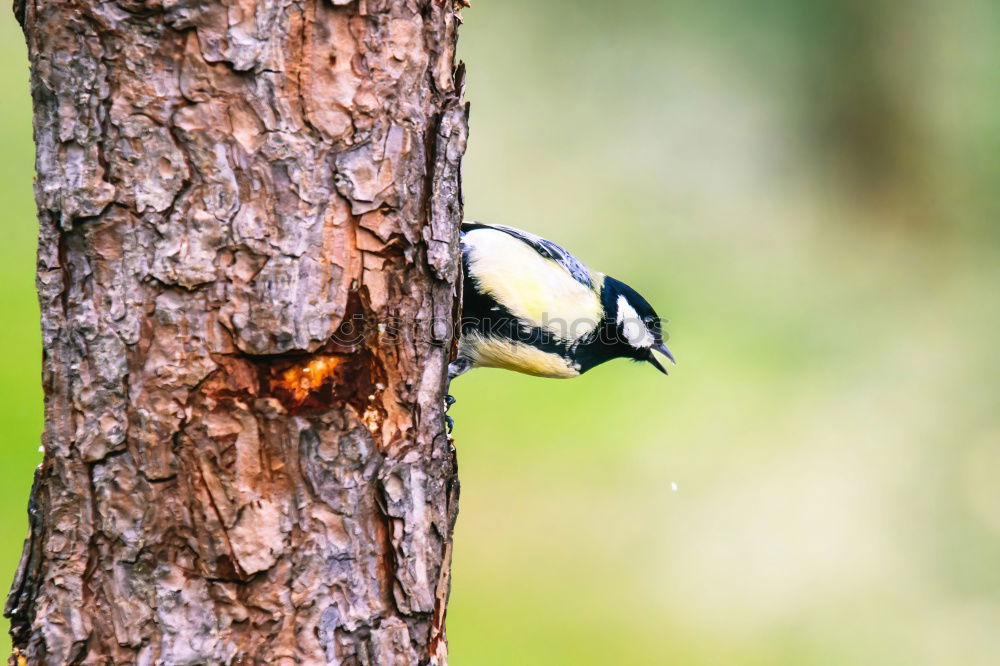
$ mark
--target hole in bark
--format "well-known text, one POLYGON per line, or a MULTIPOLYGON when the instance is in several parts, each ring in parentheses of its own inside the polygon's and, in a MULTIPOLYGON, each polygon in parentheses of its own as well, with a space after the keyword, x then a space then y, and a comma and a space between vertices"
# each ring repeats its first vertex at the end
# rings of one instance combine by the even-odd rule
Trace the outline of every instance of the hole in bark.
POLYGON ((316 354, 299 357, 269 360, 259 363, 261 386, 265 394, 276 399, 291 413, 298 414, 323 412, 338 404, 349 403, 361 414, 365 413, 371 401, 368 397, 376 394, 376 383, 373 378, 377 368, 369 349, 362 349, 352 354, 316 354))
POLYGON ((364 308, 360 295, 354 294, 350 299, 343 324, 324 347, 313 353, 294 353, 267 355, 217 355, 213 357, 219 367, 202 385, 202 392, 209 397, 223 401, 235 399, 251 405, 258 398, 273 398, 290 414, 317 414, 345 404, 351 405, 370 429, 377 429, 385 414, 378 401, 386 383, 386 374, 380 360, 357 331, 359 314, 364 308), (343 340, 357 340, 357 345, 338 342, 343 340))
MULTIPOLYGON (((325 347, 315 354, 255 359, 259 372, 259 382, 263 394, 276 399, 292 414, 306 414, 323 412, 339 404, 349 403, 371 429, 377 429, 384 415, 377 401, 386 383, 385 372, 380 361, 370 348, 362 345, 353 348, 336 342, 354 338, 358 333, 339 330, 325 347)), ((358 326, 355 314, 364 310, 360 297, 356 294, 351 297, 341 329, 358 326)))

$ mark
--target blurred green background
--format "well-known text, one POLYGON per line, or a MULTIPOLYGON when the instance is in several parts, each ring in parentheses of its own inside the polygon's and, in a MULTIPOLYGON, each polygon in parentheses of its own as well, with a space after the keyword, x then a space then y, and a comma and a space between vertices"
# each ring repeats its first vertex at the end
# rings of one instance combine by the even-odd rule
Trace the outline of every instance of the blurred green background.
MULTIPOLYGON (((875 0, 580 1, 479 0, 466 13, 459 52, 468 65, 471 136, 464 169, 467 217, 524 227, 565 245, 592 266, 636 286, 666 318, 678 365, 668 379, 649 368, 619 361, 568 383, 485 370, 462 377, 453 388, 462 484, 449 629, 453 664, 904 665, 993 665, 1000 654, 1000 203, 1000 8, 994 0, 906 3, 875 0)), ((7 232, 0 249, 0 288, 6 324, 0 328, 0 413, 4 460, 0 480, 0 572, 13 572, 25 527, 25 506, 40 433, 39 342, 33 283, 34 224, 29 96, 22 38, 10 14, 0 17, 0 219, 7 232)))

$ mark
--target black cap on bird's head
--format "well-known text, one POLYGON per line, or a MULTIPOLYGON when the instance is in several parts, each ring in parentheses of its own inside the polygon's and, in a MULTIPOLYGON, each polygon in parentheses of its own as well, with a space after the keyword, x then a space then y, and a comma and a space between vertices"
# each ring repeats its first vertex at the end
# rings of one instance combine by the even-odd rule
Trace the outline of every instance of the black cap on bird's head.
POLYGON ((614 355, 648 362, 666 375, 666 370, 653 353, 659 353, 674 363, 674 357, 664 343, 661 320, 652 307, 645 299, 629 286, 611 277, 605 277, 601 295, 606 324, 603 334, 609 338, 604 344, 610 346, 614 355))

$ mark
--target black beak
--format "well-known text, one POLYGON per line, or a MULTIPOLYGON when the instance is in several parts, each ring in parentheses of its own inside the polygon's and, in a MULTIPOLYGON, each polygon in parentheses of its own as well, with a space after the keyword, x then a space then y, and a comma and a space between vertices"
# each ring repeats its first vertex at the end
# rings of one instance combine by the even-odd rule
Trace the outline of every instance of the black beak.
POLYGON ((663 342, 651 348, 647 360, 650 363, 665 375, 669 374, 665 368, 653 354, 654 351, 664 355, 667 358, 673 363, 677 364, 672 354, 663 342))

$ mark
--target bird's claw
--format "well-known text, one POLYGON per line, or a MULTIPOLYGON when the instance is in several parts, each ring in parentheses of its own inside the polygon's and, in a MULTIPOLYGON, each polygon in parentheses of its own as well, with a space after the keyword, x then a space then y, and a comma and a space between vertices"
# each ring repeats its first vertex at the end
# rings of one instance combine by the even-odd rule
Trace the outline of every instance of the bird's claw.
POLYGON ((455 404, 456 400, 451 394, 445 394, 444 404, 445 420, 448 434, 451 435, 454 425, 454 419, 447 414, 447 412, 453 404, 455 404))

